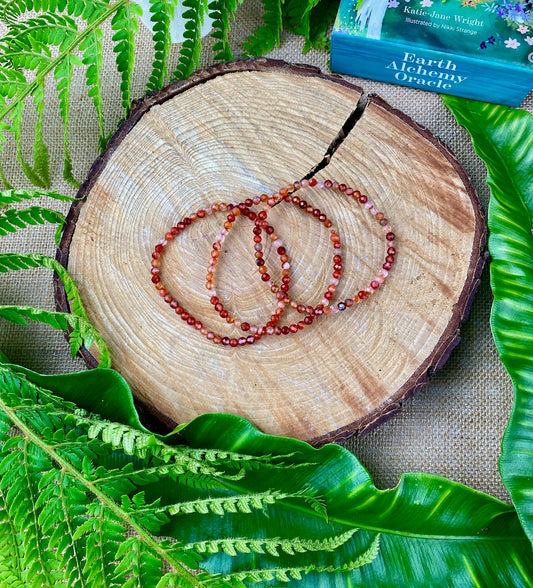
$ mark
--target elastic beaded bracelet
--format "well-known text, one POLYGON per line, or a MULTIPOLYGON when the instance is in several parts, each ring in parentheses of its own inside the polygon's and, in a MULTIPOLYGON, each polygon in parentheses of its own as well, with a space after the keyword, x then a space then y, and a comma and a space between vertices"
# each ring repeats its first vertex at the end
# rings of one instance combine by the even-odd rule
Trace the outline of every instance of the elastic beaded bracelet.
MULTIPOLYGON (((334 270, 334 275, 338 273, 337 277, 333 277, 321 305, 316 308, 309 306, 302 308, 306 315, 304 319, 288 326, 279 327, 277 323, 283 314, 285 305, 291 301, 285 302, 290 282, 290 263, 282 242, 272 227, 266 220, 268 210, 284 199, 290 193, 297 189, 293 186, 284 188, 270 197, 263 194, 259 198, 259 202, 267 202, 262 211, 258 213, 254 229, 255 255, 262 281, 268 282, 272 292, 276 294, 278 301, 278 309, 269 322, 263 327, 254 327, 259 334, 277 335, 294 333, 305 328, 312 323, 315 317, 332 296, 341 273, 334 270), (268 234, 281 258, 283 278, 281 286, 273 285, 263 258, 261 233, 264 229, 268 234)), ((212 252, 215 256, 211 261, 208 270, 206 286, 211 297, 210 300, 219 314, 224 318, 232 318, 234 323, 242 329, 244 324, 247 329, 252 330, 249 324, 233 317, 225 308, 216 294, 213 281, 215 267, 218 257, 218 250, 232 226, 233 217, 226 222, 215 243, 219 246, 214 248, 212 252)), ((335 249, 340 249, 340 240, 336 231, 325 215, 321 214, 320 220, 331 230, 331 239, 335 249)), ((300 200, 289 197, 288 202, 298 205, 300 200)), ((307 212, 318 218, 312 206, 307 212)), ((334 258, 334 262, 340 260, 338 253, 334 258)), ((252 202, 257 203, 257 199, 252 202)))
MULTIPOLYGON (((321 187, 339 191, 347 196, 351 196, 368 210, 376 219, 386 234, 388 248, 385 262, 375 278, 371 281, 368 287, 359 291, 351 297, 332 306, 325 304, 315 307, 315 315, 318 316, 322 314, 327 315, 344 310, 364 300, 379 288, 384 281, 395 260, 396 250, 394 246, 395 235, 384 216, 367 197, 357 190, 330 180, 317 180, 314 178, 294 184, 293 192, 301 188, 314 187, 321 187)), ((307 312, 307 308, 299 304, 286 295, 280 300, 303 314, 307 312)), ((326 216, 316 208, 312 213, 320 220, 326 216)), ((279 190, 286 192, 284 199, 293 199, 290 188, 279 190)), ((341 271, 342 267, 340 258, 334 267, 341 271)), ((307 211, 311 208, 304 201, 300 201, 300 207, 307 206, 307 211)))
POLYGON ((316 185, 316 179, 312 185, 307 181, 303 179, 303 186, 301 182, 297 182, 293 185, 281 189, 268 200, 266 205, 260 213, 258 213, 255 223, 257 228, 264 229, 266 225, 266 220, 269 210, 274 206, 283 201, 294 204, 323 223, 326 228, 331 232, 330 237, 335 253, 333 257, 333 273, 327 288, 320 303, 316 306, 304 305, 294 302, 287 294, 287 290, 282 283, 279 287, 275 286, 280 292, 277 296, 278 300, 295 309, 299 312, 311 316, 318 316, 323 313, 324 308, 328 306, 336 290, 336 288, 342 275, 342 259, 340 255, 341 243, 338 233, 332 222, 328 219, 326 214, 310 205, 307 202, 292 194, 302 187, 312 186, 316 185))
POLYGON ((232 204, 220 203, 201 210, 190 216, 183 219, 170 229, 155 247, 152 253, 151 270, 152 280, 161 297, 174 311, 178 315, 189 325, 193 327, 210 340, 216 344, 228 345, 234 347, 254 343, 261 338, 261 334, 250 335, 246 337, 235 338, 219 335, 205 327, 202 322, 198 320, 185 310, 173 296, 168 291, 161 279, 161 258, 165 247, 169 241, 173 240, 175 236, 183 231, 194 222, 213 212, 231 210, 240 210, 237 206, 232 204))
MULTIPOLYGON (((206 277, 206 285, 210 298, 210 302, 222 318, 244 331, 262 336, 266 334, 270 335, 278 332, 276 324, 284 313, 285 304, 278 301, 276 311, 264 326, 259 327, 235 317, 228 312, 220 300, 214 287, 214 279, 216 266, 218 262, 222 245, 226 237, 232 228, 235 221, 239 215, 244 214, 254 222, 256 218, 256 213, 250 211, 247 207, 235 209, 228 215, 222 230, 214 241, 206 277)), ((288 285, 290 281, 290 264, 287 256, 280 255, 284 282, 288 285)), ((243 204, 256 204, 267 199, 265 194, 252 200, 248 200, 243 204)), ((270 234, 273 241, 278 238, 274 232, 274 228, 269 225, 266 230, 270 234)), ((270 277, 267 273, 261 272, 261 280, 270 284, 270 277)), ((257 241, 255 246, 256 254, 256 260, 260 258, 258 246, 257 241)))

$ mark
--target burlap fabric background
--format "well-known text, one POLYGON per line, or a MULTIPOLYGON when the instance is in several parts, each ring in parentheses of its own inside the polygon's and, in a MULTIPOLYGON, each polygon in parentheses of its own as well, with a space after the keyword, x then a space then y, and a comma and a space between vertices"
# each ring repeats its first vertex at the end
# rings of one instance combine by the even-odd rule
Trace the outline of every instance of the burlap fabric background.
MULTIPOLYGON (((426 389, 405 404, 401 413, 362 438, 349 440, 345 445, 358 456, 374 478, 377 486, 383 488, 395 485, 401 472, 424 471, 444 476, 508 501, 508 496, 500 480, 497 467, 501 439, 512 404, 512 385, 496 354, 489 326, 491 295, 487 268, 468 321, 462 329, 462 340, 443 369, 432 377, 426 389)), ((466 132, 459 128, 437 94, 355 78, 346 77, 369 92, 374 92, 427 128, 451 148, 470 177, 486 211, 489 199, 483 163, 476 157, 466 132)), ((72 360, 63 335, 38 324, 20 327, 0 319, 0 348, 14 361, 41 372, 56 373, 84 369, 81 359, 72 360)), ((74 81, 71 99, 71 150, 76 176, 83 181, 97 153, 97 122, 91 102, 87 97, 83 74, 78 72, 74 81)), ((0 275, 0 300, 2 304, 26 304, 54 309, 51 275, 48 271, 40 270, 0 275)), ((49 81, 44 135, 51 151, 53 188, 73 196, 76 191, 61 180, 62 126, 52 79, 49 81)), ((0 250, 5 251, 43 252, 54 256, 53 228, 40 226, 0 239, 0 250)), ((109 130, 113 129, 122 114, 120 110, 119 80, 113 64, 114 57, 110 45, 106 44, 105 60, 104 109, 109 130)), ((315 51, 302 55, 302 40, 286 33, 279 48, 268 55, 291 62, 313 64, 328 73, 328 53, 315 51)), ((261 22, 261 4, 255 0, 246 0, 239 9, 232 36, 235 59, 240 57, 240 44, 261 22)), ((135 72, 134 98, 141 98, 150 69, 152 50, 149 32, 140 24, 135 72)), ((9 145, 2 160, 5 170, 15 188, 30 187, 15 161, 13 145, 9 145)), ((34 120, 29 117, 25 125, 26 134, 25 153, 30 158, 34 120)), ((208 40, 201 57, 200 68, 212 64, 211 44, 208 40)), ((533 111, 533 93, 521 104, 524 109, 533 111)), ((67 206, 50 203, 66 212, 67 206)))

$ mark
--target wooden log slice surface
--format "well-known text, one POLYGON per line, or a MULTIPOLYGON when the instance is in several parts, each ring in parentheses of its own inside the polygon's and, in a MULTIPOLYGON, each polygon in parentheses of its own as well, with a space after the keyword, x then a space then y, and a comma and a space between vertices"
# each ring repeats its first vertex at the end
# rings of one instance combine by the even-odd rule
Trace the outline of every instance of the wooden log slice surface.
MULTIPOLYGON (((442 365, 458 340, 458 329, 466 315, 482 269, 485 231, 476 195, 458 161, 435 137, 376 97, 355 111, 363 91, 338 77, 327 77, 313 68, 262 59, 222 65, 205 70, 139 102, 92 169, 70 213, 58 256, 77 280, 90 318, 110 345, 114 367, 126 377, 139 403, 168 424, 185 422, 204 412, 229 412, 248 418, 264 432, 291 436, 319 444, 364 432, 397 411, 402 401, 425 383, 428 374, 442 365), (397 237, 396 263, 383 285, 366 300, 342 312, 319 319, 298 334, 265 337, 253 345, 233 347, 214 344, 174 313, 151 283, 151 253, 161 237, 182 218, 216 202, 238 202, 262 193, 270 193, 310 174, 318 163, 327 164, 314 177, 335 180, 361 190, 385 214, 397 237)), ((215 332, 232 337, 245 334, 218 317, 209 301, 205 280, 212 243, 221 230, 226 214, 214 213, 193 224, 166 246, 160 273, 167 288, 189 313, 215 332)), ((387 246, 382 228, 362 205, 336 192, 316 188, 299 191, 298 196, 325 212, 339 230, 343 245, 343 276, 333 300, 341 300, 368 286, 383 264, 387 246)), ((290 295, 306 304, 318 305, 331 277, 333 248, 325 225, 288 202, 272 208, 268 217, 290 254, 292 275, 290 295)), ((236 316, 259 326, 267 322, 277 303, 256 269, 251 221, 238 218, 222 247, 215 278, 219 297, 236 316)), ((263 242, 271 276, 280 283, 280 259, 265 236, 263 242)), ((303 319, 290 308, 280 325, 303 319)), ((67 309, 63 290, 57 286, 58 307, 67 309)), ((84 351, 89 365, 96 365, 90 351, 84 351)))

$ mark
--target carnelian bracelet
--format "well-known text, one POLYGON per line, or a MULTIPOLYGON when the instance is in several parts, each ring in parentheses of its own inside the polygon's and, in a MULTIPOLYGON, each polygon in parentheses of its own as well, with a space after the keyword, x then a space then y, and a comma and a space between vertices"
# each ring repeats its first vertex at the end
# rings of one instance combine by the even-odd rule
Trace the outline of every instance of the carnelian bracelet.
MULTIPOLYGON (((276 330, 275 326, 283 314, 285 306, 284 302, 277 302, 277 308, 265 326, 261 327, 256 326, 235 317, 227 311, 218 296, 213 283, 215 273, 215 269, 218 262, 222 245, 238 216, 244 214, 253 221, 258 217, 254 212, 250 212, 248 208, 241 210, 237 208, 228 215, 224 224, 224 227, 213 244, 213 248, 211 252, 210 261, 206 276, 206 287, 210 296, 210 302, 218 313, 226 322, 231 323, 245 332, 249 332, 254 335, 274 334, 276 330)), ((282 254, 278 251, 280 255, 284 282, 288 291, 290 280, 290 264, 287 256, 282 254)), ((270 235, 273 242, 279 239, 275 232, 273 227, 267 224, 266 230, 270 235)), ((267 282, 273 287, 270 282, 270 276, 262 271, 261 276, 262 281, 267 282)), ((256 244, 256 260, 262 256, 257 256, 259 251, 256 244)))
POLYGON ((168 231, 163 238, 159 240, 152 253, 151 271, 152 277, 152 281, 162 298, 174 311, 178 315, 189 325, 193 327, 214 343, 235 347, 241 345, 252 344, 261 337, 256 335, 250 335, 246 337, 235 338, 219 335, 204 326, 202 322, 188 313, 172 295, 165 286, 160 276, 161 266, 161 259, 164 251, 164 247, 180 233, 193 223, 214 212, 230 210, 242 210, 237 206, 232 204, 220 203, 200 210, 194 214, 184 218, 168 231))
MULTIPOLYGON (((288 188, 283 188, 277 193, 268 198, 264 194, 259 198, 263 203, 266 199, 266 204, 255 220, 254 237, 256 262, 263 281, 268 283, 272 292, 276 294, 278 299, 278 309, 266 326, 253 331, 262 334, 287 334, 296 332, 311 324, 317 314, 318 307, 308 306, 302 309, 306 316, 303 320, 288 326, 280 327, 276 325, 283 313, 286 304, 291 303, 290 298, 285 301, 290 281, 290 263, 282 242, 270 224, 266 220, 268 210, 287 197, 287 201, 298 206, 299 200, 287 196, 297 190, 293 185, 288 188), (268 234, 282 262, 282 282, 280 286, 272 284, 263 256, 261 234, 263 230, 268 234)), ((244 330, 251 330, 249 323, 236 319, 225 309, 218 296, 214 287, 214 281, 215 268, 219 255, 220 248, 226 236, 231 229, 235 216, 230 214, 220 234, 215 241, 208 270, 206 286, 210 296, 210 300, 221 317, 226 319, 230 317, 235 324, 244 330)), ((308 206, 305 211, 324 223, 331 233, 330 237, 335 251, 339 252, 341 245, 338 233, 329 219, 322 213, 308 206)), ((341 275, 340 271, 334 269, 332 280, 324 295, 324 299, 320 307, 332 296, 341 275)), ((334 265, 341 259, 337 252, 333 257, 334 265)))
MULTIPOLYGON (((386 234, 388 246, 385 262, 375 278, 371 281, 368 287, 359 291, 351 297, 330 307, 329 302, 332 298, 339 280, 342 267, 340 258, 337 263, 338 274, 333 274, 337 279, 330 287, 330 292, 326 293, 321 305, 315 308, 315 315, 323 314, 327 315, 344 310, 365 299, 379 288, 384 281, 395 260, 396 251, 394 246, 395 235, 384 216, 368 198, 359 191, 330 180, 317 180, 314 178, 295 183, 293 192, 289 189, 283 197, 285 200, 290 199, 301 207, 304 207, 320 220, 327 221, 325 216, 319 209, 314 209, 296 196, 290 195, 295 191, 301 188, 312 187, 322 187, 333 190, 352 197, 361 204, 374 216, 386 234)), ((293 301, 286 294, 281 301, 301 312, 306 312, 301 305, 293 301)), ((335 243, 336 238, 333 233, 330 238, 335 243)))

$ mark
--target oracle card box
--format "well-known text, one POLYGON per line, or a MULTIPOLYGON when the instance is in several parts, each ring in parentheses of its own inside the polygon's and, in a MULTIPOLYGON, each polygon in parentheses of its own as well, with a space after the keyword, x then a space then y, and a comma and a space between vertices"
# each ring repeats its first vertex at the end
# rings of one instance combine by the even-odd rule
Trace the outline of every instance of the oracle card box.
POLYGON ((341 0, 331 39, 331 71, 495 103, 518 106, 533 87, 533 32, 532 3, 487 0, 341 0))

